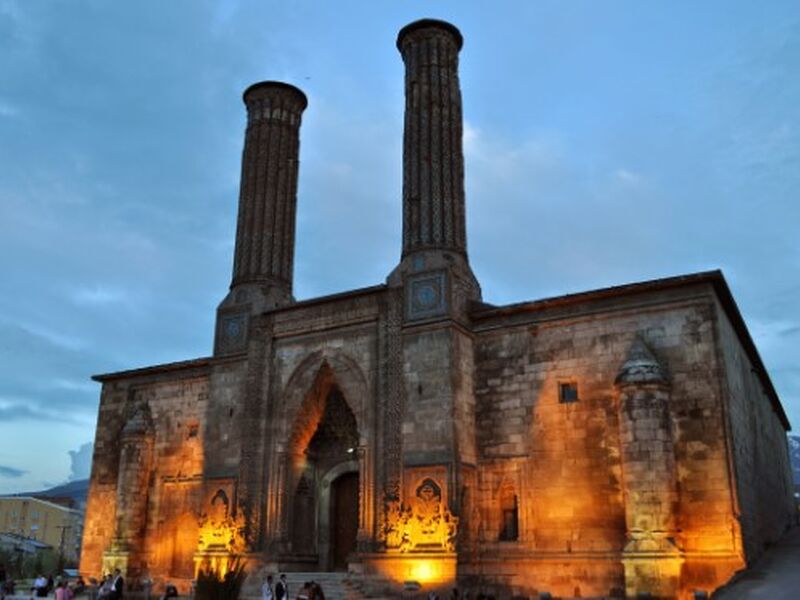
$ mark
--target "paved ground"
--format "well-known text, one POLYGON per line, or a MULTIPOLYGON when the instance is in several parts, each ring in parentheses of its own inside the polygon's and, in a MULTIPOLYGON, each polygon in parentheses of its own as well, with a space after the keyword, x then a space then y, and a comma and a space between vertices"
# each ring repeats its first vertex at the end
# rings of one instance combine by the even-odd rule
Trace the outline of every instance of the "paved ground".
MULTIPOLYGON (((795 527, 778 543, 767 551, 758 563, 735 578, 733 582, 717 591, 713 596, 713 600, 800 600, 800 527, 795 527)), ((30 593, 13 596, 6 596, 7 600, 29 600, 30 593)))
POLYGON ((733 582, 713 594, 713 600, 767 599, 774 600, 800 600, 800 527, 795 527, 777 544, 768 550, 762 558, 750 569, 735 578, 733 582))

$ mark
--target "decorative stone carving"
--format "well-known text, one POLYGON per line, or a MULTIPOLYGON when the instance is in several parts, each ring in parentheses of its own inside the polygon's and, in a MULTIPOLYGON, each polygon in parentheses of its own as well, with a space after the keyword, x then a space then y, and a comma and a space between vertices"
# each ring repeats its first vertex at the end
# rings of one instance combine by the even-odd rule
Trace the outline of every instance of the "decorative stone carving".
POLYGON ((248 315, 245 311, 239 310, 227 312, 220 311, 218 318, 215 341, 215 353, 222 354, 240 352, 246 349, 248 339, 249 319, 248 315))
POLYGON ((451 514, 442 501, 441 488, 433 479, 425 479, 418 487, 414 496, 408 505, 391 499, 384 503, 384 532, 387 548, 401 552, 454 552, 458 525, 458 518, 451 514))
POLYGON ((228 572, 236 559, 245 550, 244 531, 244 520, 242 515, 233 516, 231 510, 231 504, 227 494, 222 489, 218 489, 207 506, 205 511, 199 518, 198 544, 197 551, 194 556, 195 576, 203 569, 222 575, 228 572))
POLYGON ((407 296, 406 303, 406 319, 413 320, 427 318, 444 314, 447 310, 447 277, 444 271, 410 275, 407 280, 406 291, 407 296))
POLYGON ((386 315, 380 331, 381 365, 381 383, 384 401, 384 433, 383 437, 384 473, 384 493, 386 498, 396 500, 400 498, 402 463, 402 440, 401 429, 396 425, 401 422, 404 410, 405 392, 402 370, 403 366, 401 330, 402 326, 402 302, 399 292, 389 291, 387 301, 386 315))
POLYGON ((206 510, 200 517, 198 523, 199 527, 198 554, 210 551, 225 551, 231 554, 235 554, 243 551, 243 532, 244 522, 240 516, 234 517, 231 512, 230 502, 226 493, 220 489, 215 493, 206 510))

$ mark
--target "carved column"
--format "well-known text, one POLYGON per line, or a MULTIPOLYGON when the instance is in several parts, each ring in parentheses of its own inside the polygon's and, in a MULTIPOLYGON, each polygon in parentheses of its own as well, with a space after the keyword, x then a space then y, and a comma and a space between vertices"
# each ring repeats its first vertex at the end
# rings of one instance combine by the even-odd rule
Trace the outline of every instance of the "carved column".
POLYGON ((367 452, 365 446, 359 446, 356 450, 358 463, 359 477, 358 516, 358 525, 357 540, 362 544, 370 538, 370 533, 368 529, 368 523, 369 523, 367 511, 369 495, 370 478, 368 473, 367 452))
POLYGON ((103 570, 109 572, 118 567, 125 576, 137 576, 141 568, 141 547, 146 525, 149 483, 152 468, 153 434, 147 407, 143 406, 130 418, 121 432, 120 441, 121 448, 120 453, 117 488, 115 532, 111 545, 103 555, 103 570))
POLYGON ((383 418, 381 422, 382 434, 380 438, 381 473, 383 478, 383 497, 377 510, 382 513, 385 500, 400 500, 402 471, 402 435, 400 426, 403 414, 405 401, 404 394, 402 342, 402 297, 398 291, 388 290, 386 303, 384 307, 379 329, 380 378, 383 418))
POLYGON ((680 588, 680 574, 683 556, 676 544, 677 526, 677 477, 670 414, 670 390, 668 373, 658 362, 642 340, 636 339, 616 380, 619 397, 618 411, 627 536, 628 540, 623 555, 627 596, 634 597, 641 593, 648 593, 654 598, 675 598, 680 588))
POLYGON ((262 548, 264 543, 264 535, 268 534, 269 524, 268 514, 271 503, 265 491, 272 487, 272 482, 268 480, 265 465, 268 460, 271 447, 273 430, 267 424, 273 408, 269 405, 270 372, 272 348, 272 322, 270 316, 261 316, 258 321, 258 325, 253 339, 249 345, 249 355, 245 396, 243 409, 238 413, 242 436, 238 483, 238 497, 239 509, 244 517, 245 529, 245 540, 248 551, 252 552, 262 548))
POLYGON ((280 453, 278 456, 278 485, 276 494, 277 506, 276 514, 277 522, 277 537, 279 542, 285 545, 288 541, 289 535, 289 526, 288 489, 290 474, 290 470, 289 465, 290 457, 288 453, 280 453))

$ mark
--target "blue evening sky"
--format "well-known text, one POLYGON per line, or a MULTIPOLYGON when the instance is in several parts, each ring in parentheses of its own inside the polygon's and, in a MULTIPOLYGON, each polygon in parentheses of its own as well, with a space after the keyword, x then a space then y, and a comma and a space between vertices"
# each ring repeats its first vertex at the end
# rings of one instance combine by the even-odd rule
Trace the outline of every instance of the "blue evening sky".
POLYGON ((85 475, 100 391, 89 375, 210 354, 215 306, 226 292, 231 270, 244 116, 241 93, 252 82, 274 78, 298 85, 310 97, 302 128, 295 287, 299 299, 381 283, 400 257, 403 66, 394 44, 397 31, 409 21, 431 16, 454 22, 466 38, 461 56, 470 258, 488 302, 507 303, 714 268, 724 271, 792 421, 800 425, 800 201, 800 5, 795 0, 675 2, 603 1, 434 2, 211 1, 0 0, 0 489, 0 493, 35 489, 85 475))

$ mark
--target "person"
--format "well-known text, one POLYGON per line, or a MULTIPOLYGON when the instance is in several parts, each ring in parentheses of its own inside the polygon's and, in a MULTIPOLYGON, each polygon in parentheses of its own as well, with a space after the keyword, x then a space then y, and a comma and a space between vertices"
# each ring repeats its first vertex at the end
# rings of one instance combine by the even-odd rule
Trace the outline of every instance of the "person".
POLYGON ((112 581, 111 588, 110 600, 120 600, 123 598, 124 586, 124 580, 122 576, 119 568, 114 569, 114 576, 112 581))
POLYGON ((109 596, 111 596, 111 575, 106 575, 102 577, 101 576, 99 584, 95 593, 96 600, 108 600, 109 596))
POLYGON ((274 597, 272 585, 273 580, 272 575, 268 575, 265 582, 262 586, 262 600, 274 600, 274 597))
POLYGON ((36 597, 47 597, 48 592, 47 587, 47 579, 40 573, 34 581, 33 587, 33 591, 36 597))
POLYGON ((56 585, 55 590, 55 600, 73 600, 74 596, 73 592, 67 582, 63 581, 59 581, 56 585))
POLYGON ((75 582, 73 591, 75 596, 82 593, 86 590, 86 585, 82 577, 80 574, 75 582))
POLYGON ((15 591, 15 586, 16 584, 13 578, 8 577, 4 583, 0 584, 0 590, 2 590, 2 593, 0 593, 0 597, 3 597, 3 595, 14 595, 15 591))
POLYGON ((165 588, 165 592, 160 598, 160 600, 165 600, 171 598, 178 598, 178 592, 176 586, 168 583, 165 588))
POLYGON ((89 577, 88 584, 86 587, 87 595, 88 593, 89 600, 97 600, 99 588, 99 584, 97 580, 93 577, 89 577))
POLYGON ((286 580, 286 576, 284 573, 280 573, 279 580, 275 588, 275 592, 276 600, 288 600, 289 596, 288 588, 286 580))
POLYGON ((311 586, 310 582, 305 582, 300 590, 298 591, 297 600, 310 600, 311 596, 311 586))
POLYGON ((141 584, 144 600, 151 600, 153 583, 151 579, 147 570, 146 569, 141 580, 141 584))
POLYGON ((311 600, 325 600, 325 596, 323 591, 321 585, 314 581, 311 581, 311 600))
POLYGON ((112 578, 110 574, 109 574, 104 577, 102 582, 98 591, 97 600, 110 600, 112 593, 112 578))

